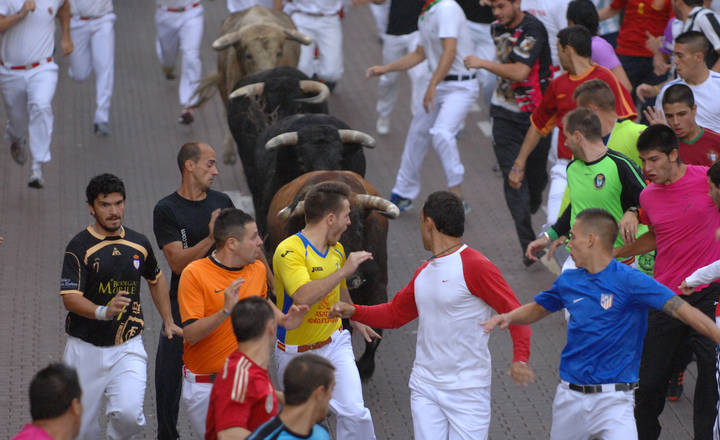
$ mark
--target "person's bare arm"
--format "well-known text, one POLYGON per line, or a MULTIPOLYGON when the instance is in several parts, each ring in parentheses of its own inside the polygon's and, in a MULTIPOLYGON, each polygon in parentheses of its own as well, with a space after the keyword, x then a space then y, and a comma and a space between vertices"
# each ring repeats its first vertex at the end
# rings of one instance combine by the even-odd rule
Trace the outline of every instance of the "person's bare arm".
POLYGON ((221 210, 217 209, 212 212, 208 226, 209 231, 209 235, 191 247, 183 249, 181 241, 174 241, 166 244, 161 248, 167 260, 172 272, 179 275, 185 267, 193 261, 205 257, 214 244, 213 234, 214 228, 214 223, 221 210))
MULTIPOLYGON (((94 303, 86 298, 82 294, 76 293, 67 293, 62 296, 64 306, 68 311, 90 319, 98 319, 95 312, 102 306, 94 303)), ((104 317, 105 315, 106 320, 112 319, 124 310, 124 308, 131 304, 131 300, 125 296, 129 294, 127 291, 120 291, 108 302, 104 317)))
POLYGON ((70 19, 71 15, 70 4, 70 0, 66 0, 58 10, 57 17, 60 21, 62 37, 61 38, 61 47, 64 55, 69 55, 73 51, 74 47, 70 32, 70 19))
POLYGON ((396 60, 388 64, 380 66, 378 65, 370 67, 366 70, 366 79, 375 76, 379 76, 391 72, 408 70, 425 60, 425 54, 422 46, 418 45, 415 50, 396 60))
POLYGON ((165 335, 170 339, 174 336, 178 336, 182 337, 184 330, 174 323, 171 311, 169 295, 169 290, 166 278, 161 273, 155 282, 151 284, 148 280, 148 285, 154 304, 160 315, 163 322, 165 335))
POLYGON ((508 313, 496 315, 480 324, 484 326, 485 333, 488 333, 498 326, 502 329, 506 328, 510 325, 529 325, 545 317, 551 313, 539 304, 532 302, 517 308, 508 313))
POLYGON ((648 253, 656 248, 656 238, 654 232, 651 230, 639 237, 632 243, 614 249, 613 257, 617 258, 625 258, 648 253))
POLYGON ((720 344, 720 327, 702 312, 698 309, 692 306, 679 297, 675 296, 667 301, 663 307, 662 311, 692 327, 697 331, 702 334, 713 340, 716 344, 720 344))
POLYGON ((498 76, 509 79, 512 81, 517 82, 525 81, 531 72, 531 68, 526 64, 520 62, 510 63, 499 63, 473 56, 467 56, 464 61, 465 66, 468 68, 484 69, 498 76))
POLYGON ((518 190, 522 184, 527 159, 542 138, 542 134, 531 124, 524 139, 519 152, 513 164, 513 166, 508 176, 509 185, 518 190))
POLYGON ((360 251, 350 253, 345 264, 338 270, 324 278, 308 282, 299 287, 292 296, 294 304, 311 306, 321 300, 344 279, 353 274, 361 263, 373 257, 371 253, 364 251, 360 251))
POLYGON ((22 20, 27 16, 27 14, 34 11, 36 6, 34 0, 26 0, 21 9, 17 13, 8 15, 0 15, 0 32, 4 32, 9 29, 22 20))
MULTIPOLYGON (((373 338, 381 339, 382 337, 370 327, 362 323, 355 321, 351 320, 350 324, 355 330, 359 332, 368 343, 372 341, 373 338)), ((340 288, 340 297, 342 302, 352 305, 353 303, 352 299, 347 288, 340 288)))
POLYGON ((218 440, 245 440, 252 432, 244 428, 238 427, 234 427, 218 432, 217 437, 218 440))
POLYGON ((427 87, 425 95, 423 99, 423 106, 425 111, 429 113, 434 103, 437 85, 444 80, 444 79, 448 74, 456 55, 457 45, 457 38, 442 38, 441 40, 443 48, 443 52, 438 63, 438 66, 433 74, 427 87))
POLYGON ((632 86, 630 81, 622 65, 618 65, 611 70, 615 77, 628 92, 632 92, 632 86))
POLYGON ((621 9, 614 9, 610 7, 610 5, 607 6, 598 11, 598 17, 599 21, 602 21, 613 17, 619 13, 621 9))

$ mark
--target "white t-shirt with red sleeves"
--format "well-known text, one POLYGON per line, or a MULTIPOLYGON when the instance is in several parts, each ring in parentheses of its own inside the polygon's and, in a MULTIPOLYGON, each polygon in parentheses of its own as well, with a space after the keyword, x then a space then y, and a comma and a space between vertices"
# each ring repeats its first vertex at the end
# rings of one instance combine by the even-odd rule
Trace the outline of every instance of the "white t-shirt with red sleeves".
MULTIPOLYGON (((356 312, 351 319, 378 328, 397 328, 419 317, 415 360, 410 378, 446 390, 482 387, 491 385, 491 358, 488 346, 488 337, 480 324, 491 317, 493 309, 499 313, 504 313, 521 306, 516 297, 502 276, 498 268, 481 253, 463 244, 458 250, 446 256, 431 259, 418 269, 409 284, 398 292, 390 303, 372 306, 356 306, 356 312)), ((510 326, 514 347, 514 361, 528 361, 530 349, 530 328, 526 326, 510 326)))

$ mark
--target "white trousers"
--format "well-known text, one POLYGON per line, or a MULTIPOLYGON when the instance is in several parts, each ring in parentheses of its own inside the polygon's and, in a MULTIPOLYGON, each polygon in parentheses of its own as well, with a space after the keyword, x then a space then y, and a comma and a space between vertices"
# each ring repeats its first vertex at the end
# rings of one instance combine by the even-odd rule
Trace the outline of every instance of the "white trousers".
POLYGON ((383 37, 387 29, 388 23, 388 18, 390 5, 390 1, 386 1, 381 4, 370 3, 369 6, 375 22, 377 30, 379 36, 383 37))
POLYGON ((300 12, 295 12, 290 16, 298 30, 312 38, 314 44, 308 45, 302 45, 298 65, 298 69, 310 77, 316 74, 319 79, 330 82, 337 82, 342 76, 344 71, 343 64, 343 53, 342 49, 343 41, 342 25, 339 15, 334 15, 317 17, 304 14, 300 12), (318 60, 315 59, 315 45, 318 49, 318 60))
MULTIPOLYGON (((356 365, 351 343, 351 334, 346 330, 334 332, 331 344, 309 352, 323 357, 330 361, 335 367, 335 385, 329 405, 337 418, 337 426, 336 439, 341 440, 372 440, 376 438, 370 412, 364 405, 361 382, 356 365)), ((298 354, 280 350, 276 347, 275 352, 278 370, 278 378, 282 378, 288 363, 298 354)))
POLYGON ((199 438, 204 438, 206 429, 206 421, 209 405, 210 396, 213 384, 211 383, 197 383, 188 379, 183 377, 181 398, 189 417, 191 426, 199 438))
POLYGON ((94 69, 96 76, 96 111, 94 117, 94 123, 107 123, 109 119, 109 113, 114 81, 114 55, 115 43, 114 24, 116 17, 114 13, 110 13, 101 17, 88 20, 80 20, 77 16, 71 19, 70 31, 74 46, 74 49, 70 56, 69 76, 76 81, 84 81, 88 79, 94 69))
POLYGON ((567 182, 566 171, 570 160, 557 157, 558 141, 558 130, 556 127, 552 133, 551 145, 548 160, 552 164, 549 173, 550 183, 548 192, 546 220, 543 230, 545 230, 555 223, 561 213, 560 210, 564 194, 567 187, 567 182))
MULTIPOLYGON (((388 64, 415 50, 419 43, 419 31, 404 35, 394 35, 384 34, 382 51, 383 59, 383 64, 388 64)), ((401 72, 391 72, 381 76, 378 85, 378 98, 376 108, 379 117, 388 118, 394 109, 399 93, 398 84, 401 72)), ((431 74, 428 69, 427 60, 406 71, 410 79, 411 93, 411 108, 413 116, 419 111, 423 111, 422 102, 431 74)))
POLYGON ((551 440, 578 440, 582 439, 615 440, 634 440, 638 438, 634 413, 634 391, 620 391, 586 394, 569 389, 567 384, 561 382, 558 386, 553 404, 552 415, 551 440))
POLYGON ((143 407, 147 376, 147 355, 142 342, 142 336, 137 336, 120 345, 107 347, 99 347, 69 335, 62 361, 77 370, 82 393, 83 412, 81 429, 77 440, 96 440, 102 438, 98 421, 98 415, 104 400, 106 401, 107 439, 133 439, 146 423, 143 411, 143 407))
POLYGON ((52 103, 58 81, 58 67, 53 61, 28 70, 13 70, 0 66, 0 90, 8 117, 5 138, 8 142, 18 141, 26 139, 26 133, 29 134, 29 147, 33 157, 33 165, 48 162, 52 159, 50 149, 54 121, 52 103))
MULTIPOLYGON (((490 24, 477 23, 467 20, 471 37, 475 47, 474 55, 485 60, 496 61, 496 48, 492 37, 490 24)), ((497 80, 496 75, 484 69, 477 69, 477 77, 481 94, 482 102, 489 105, 497 80)))
POLYGON ((262 6, 268 8, 273 8, 273 0, 227 0, 227 8, 229 13, 233 13, 244 10, 256 5, 262 6))
POLYGON ((465 81, 442 81, 437 87, 434 103, 429 113, 422 110, 414 114, 408 133, 403 151, 401 163, 392 192, 409 199, 414 199, 419 195, 421 187, 420 176, 423 162, 431 143, 441 162, 445 173, 448 188, 462 184, 464 169, 457 146, 456 136, 462 128, 468 111, 478 95, 478 85, 476 81, 467 80, 465 81))
POLYGON ((409 384, 411 392, 411 410, 412 414, 415 440, 484 440, 488 438, 488 433, 491 417, 491 386, 452 390, 440 390, 411 377, 409 384))
POLYGON ((197 101, 197 97, 192 97, 201 78, 202 70, 200 55, 200 48, 203 32, 203 7, 201 5, 182 12, 170 12, 165 9, 157 8, 155 17, 157 38, 156 43, 156 49, 159 60, 164 67, 174 67, 179 49, 182 54, 181 71, 179 86, 179 100, 181 106, 186 107, 194 105, 197 101))

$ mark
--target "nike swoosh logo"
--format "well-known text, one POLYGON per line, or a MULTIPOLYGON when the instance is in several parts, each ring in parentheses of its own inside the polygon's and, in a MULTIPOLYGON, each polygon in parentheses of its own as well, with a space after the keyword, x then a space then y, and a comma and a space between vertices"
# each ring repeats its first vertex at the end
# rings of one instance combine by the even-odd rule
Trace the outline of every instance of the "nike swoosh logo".
POLYGON ((224 289, 217 289, 216 288, 215 293, 219 293, 224 292, 224 289))
POLYGON ((573 303, 576 303, 583 300, 584 298, 584 297, 582 298, 578 298, 573 300, 573 303))
POLYGON ((445 283, 449 280, 441 280, 442 283, 445 283))

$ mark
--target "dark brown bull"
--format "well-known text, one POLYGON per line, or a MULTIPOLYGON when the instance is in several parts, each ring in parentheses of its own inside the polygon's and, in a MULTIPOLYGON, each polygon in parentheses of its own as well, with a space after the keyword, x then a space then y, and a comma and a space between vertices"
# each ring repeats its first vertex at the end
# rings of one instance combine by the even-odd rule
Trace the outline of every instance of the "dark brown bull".
MULTIPOLYGON (((323 181, 340 181, 349 185, 354 194, 351 200, 351 224, 339 240, 348 254, 355 251, 364 250, 372 253, 373 259, 362 263, 356 273, 347 279, 347 287, 354 303, 369 305, 379 304, 387 302, 387 244, 388 218, 396 218, 399 214, 398 207, 381 197, 375 187, 356 173, 349 171, 316 171, 304 174, 281 188, 272 200, 267 217, 267 230, 266 249, 271 256, 279 243, 287 237, 300 231, 305 225, 303 205, 302 201, 310 187, 323 181)), ((374 356, 380 341, 375 339, 371 343, 367 343, 363 354, 357 363, 361 378, 366 379, 372 376, 375 366, 374 356)), ((381 335, 382 330, 376 329, 381 335)), ((282 291, 275 294, 281 295, 282 291)))
MULTIPOLYGON (((231 14, 223 22, 217 39, 211 45, 218 52, 218 72, 203 80, 197 92, 200 98, 196 107, 201 105, 211 97, 215 85, 227 110, 229 101, 228 97, 239 80, 249 74, 279 66, 297 67, 300 50, 299 44, 309 45, 313 42, 309 37, 297 31, 290 17, 281 11, 258 6, 254 6, 248 9, 231 14)), ((223 152, 223 162, 228 163, 235 163, 236 156, 229 131, 226 130, 223 152)))

